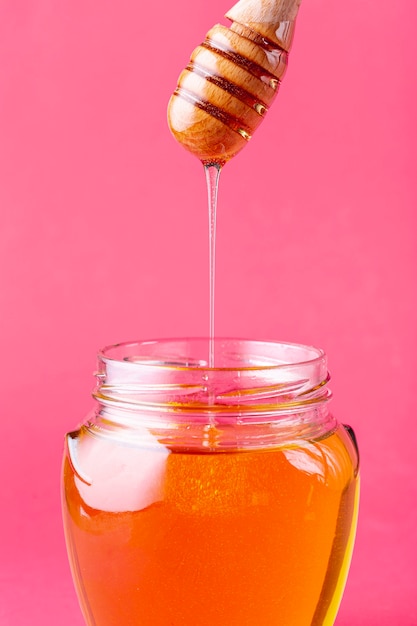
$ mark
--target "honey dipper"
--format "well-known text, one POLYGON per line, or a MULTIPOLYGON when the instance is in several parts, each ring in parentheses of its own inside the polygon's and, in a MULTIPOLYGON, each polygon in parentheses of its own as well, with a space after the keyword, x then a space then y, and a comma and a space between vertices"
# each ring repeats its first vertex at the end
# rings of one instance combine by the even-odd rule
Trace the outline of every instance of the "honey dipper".
POLYGON ((218 23, 207 33, 205 41, 193 51, 189 64, 180 75, 177 88, 169 101, 168 110, 168 121, 171 132, 180 144, 201 160, 204 165, 223 165, 239 152, 247 143, 265 116, 276 95, 287 66, 287 58, 293 37, 295 20, 301 0, 241 0, 225 14, 232 23, 229 28, 218 23))

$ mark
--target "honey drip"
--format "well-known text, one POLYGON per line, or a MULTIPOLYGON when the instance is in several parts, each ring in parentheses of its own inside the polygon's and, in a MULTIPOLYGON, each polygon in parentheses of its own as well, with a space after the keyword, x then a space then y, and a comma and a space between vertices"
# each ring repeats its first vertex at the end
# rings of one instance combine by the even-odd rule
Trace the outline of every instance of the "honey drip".
POLYGON ((215 332, 215 270, 216 266, 215 262, 216 246, 216 228, 217 206, 218 185, 221 168, 218 164, 208 165, 205 168, 208 198, 209 232, 209 329, 209 355, 208 362, 210 369, 215 366, 214 342, 215 332))

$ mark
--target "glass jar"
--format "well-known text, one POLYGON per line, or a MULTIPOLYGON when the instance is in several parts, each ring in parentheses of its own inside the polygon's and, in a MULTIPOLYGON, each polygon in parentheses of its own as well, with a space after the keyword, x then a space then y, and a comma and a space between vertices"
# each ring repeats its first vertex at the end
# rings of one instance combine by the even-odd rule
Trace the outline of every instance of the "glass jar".
POLYGON ((353 546, 358 508, 358 453, 352 429, 338 424, 329 410, 327 359, 322 350, 295 344, 227 339, 215 339, 215 368, 207 366, 208 340, 174 340, 116 344, 99 352, 95 408, 80 428, 66 436, 63 470, 63 517, 70 564, 83 615, 89 626, 326 626, 334 623, 348 573, 353 546))

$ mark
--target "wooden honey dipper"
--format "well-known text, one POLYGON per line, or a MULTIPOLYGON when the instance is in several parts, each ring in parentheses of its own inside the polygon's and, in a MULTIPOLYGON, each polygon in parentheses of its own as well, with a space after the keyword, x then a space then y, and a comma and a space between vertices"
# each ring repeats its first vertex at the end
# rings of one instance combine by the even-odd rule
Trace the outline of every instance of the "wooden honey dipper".
POLYGON ((295 20, 301 0, 241 0, 226 13, 226 17, 233 22, 229 28, 218 23, 207 34, 204 42, 193 51, 189 64, 180 75, 177 88, 169 101, 168 110, 168 123, 173 136, 189 151, 199 158, 204 165, 216 165, 221 167, 244 147, 262 121, 276 95, 287 66, 287 59, 294 32, 295 20))

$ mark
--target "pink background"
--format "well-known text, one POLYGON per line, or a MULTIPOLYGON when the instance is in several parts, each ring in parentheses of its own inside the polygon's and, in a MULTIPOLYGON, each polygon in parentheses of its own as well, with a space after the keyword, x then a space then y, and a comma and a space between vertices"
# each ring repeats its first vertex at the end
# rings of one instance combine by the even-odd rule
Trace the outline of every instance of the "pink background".
MULTIPOLYGON (((70 577, 61 530, 59 480, 63 433, 75 427, 90 407, 96 348, 120 340, 208 333, 207 224, 204 175, 200 164, 173 141, 166 124, 166 105, 180 71, 194 48, 231 5, 224 0, 147 3, 130 0, 2 0, 0 7, 0 189, 1 443, 0 626, 82 626, 82 621, 70 577)), ((336 416, 355 427, 361 445, 363 486, 359 532, 350 576, 337 626, 417 626, 417 519, 415 394, 417 365, 416 280, 417 256, 417 106, 417 5, 415 0, 349 0, 303 0, 289 69, 276 103, 248 147, 225 168, 221 179, 218 224, 217 334, 279 339, 316 344, 328 351, 336 416)))

